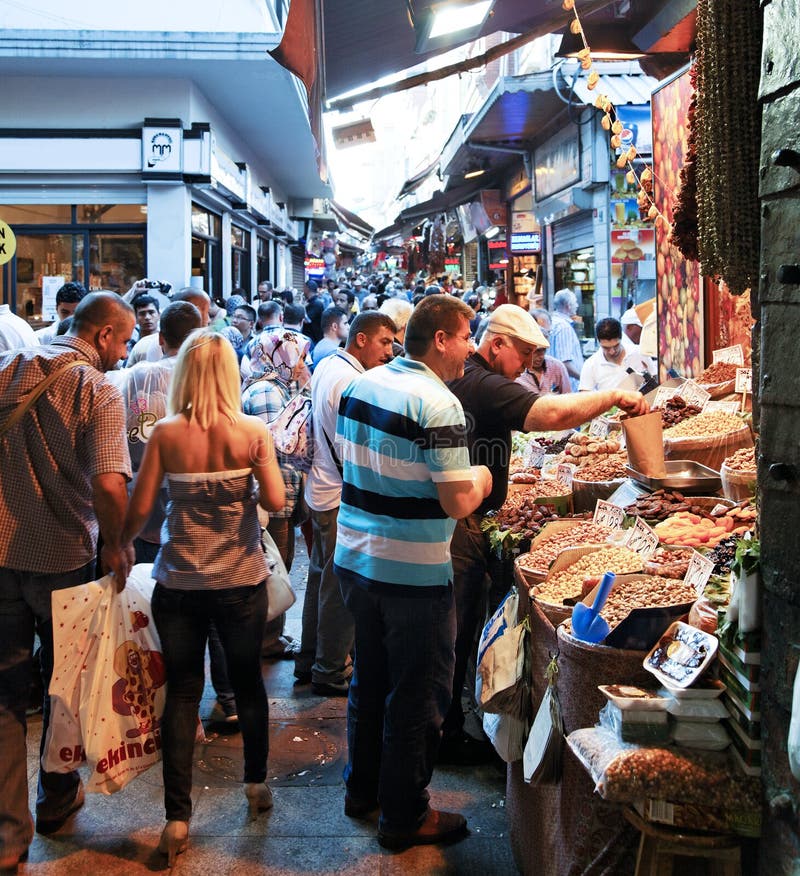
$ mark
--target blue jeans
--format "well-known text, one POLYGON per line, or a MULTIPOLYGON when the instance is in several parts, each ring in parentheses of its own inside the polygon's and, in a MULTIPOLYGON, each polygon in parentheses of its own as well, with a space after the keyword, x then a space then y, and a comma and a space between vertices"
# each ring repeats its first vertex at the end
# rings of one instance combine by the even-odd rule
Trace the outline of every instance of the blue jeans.
POLYGON ((224 650, 231 684, 235 697, 244 746, 244 782, 260 783, 266 780, 268 749, 268 704, 261 672, 260 654, 267 602, 265 581, 258 585, 214 590, 175 591, 157 583, 152 597, 152 611, 161 642, 167 677, 167 694, 162 725, 162 748, 166 819, 188 821, 191 815, 192 762, 198 709, 204 686, 204 658, 210 622, 215 623, 224 650))
POLYGON ((444 716, 449 706, 453 673, 456 621, 452 587, 420 588, 419 596, 388 594, 389 587, 372 588, 338 568, 344 602, 355 619, 355 664, 349 692, 347 720, 348 760, 344 775, 349 796, 360 802, 380 802, 380 828, 396 832, 413 831, 421 824, 428 810, 428 789, 436 759, 444 716))
MULTIPOLYGON (((94 562, 67 573, 43 574, 0 568, 0 788, 4 789, 0 797, 0 863, 16 859, 27 849, 32 837, 32 824, 28 804, 26 745, 26 710, 31 681, 34 634, 38 633, 41 643, 41 673, 44 690, 42 735, 39 755, 43 753, 49 725, 51 704, 48 691, 53 669, 53 639, 51 595, 54 591, 83 584, 93 579, 94 562)), ((67 809, 74 799, 80 780, 77 772, 50 773, 39 769, 37 815, 54 818, 67 809)))

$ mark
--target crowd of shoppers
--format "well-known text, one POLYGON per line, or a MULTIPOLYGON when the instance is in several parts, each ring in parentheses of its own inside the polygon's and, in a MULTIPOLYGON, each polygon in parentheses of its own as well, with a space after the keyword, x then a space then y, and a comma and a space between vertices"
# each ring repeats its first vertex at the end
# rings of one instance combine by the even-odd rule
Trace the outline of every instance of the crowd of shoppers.
MULTIPOLYGON (((121 589, 133 562, 153 562, 153 615, 162 643, 168 686, 162 733, 166 823, 159 847, 172 863, 188 842, 193 744, 207 648, 223 718, 237 720, 244 740, 246 797, 255 812, 272 806, 267 776, 267 704, 259 661, 266 656, 294 658, 296 685, 348 699, 348 755, 344 809, 351 818, 378 817, 378 840, 389 849, 447 840, 465 833, 465 818, 430 807, 427 789, 436 762, 474 763, 492 756, 485 741, 467 735, 461 694, 475 684, 467 675, 468 659, 487 609, 502 596, 479 518, 505 501, 512 430, 561 429, 578 425, 616 404, 632 415, 647 410, 642 395, 610 384, 594 391, 573 320, 577 302, 569 289, 556 293, 553 313, 490 301, 483 286, 465 290, 447 276, 427 285, 376 274, 279 291, 261 282, 252 301, 244 289, 219 302, 192 286, 165 297, 164 285, 140 280, 125 297, 66 284, 56 297, 60 334, 30 334, 0 311, 0 453, 10 462, 0 490, 0 659, 0 777, 7 792, 0 804, 0 867, 14 871, 32 838, 25 769, 25 716, 35 632, 41 640, 41 672, 46 691, 53 666, 50 593, 112 571, 121 589), (296 527, 303 532, 311 562, 299 644, 284 634, 284 616, 266 625, 268 565, 261 545, 265 528, 288 568, 293 564, 296 527), (314 453, 310 471, 275 453, 268 426, 298 392, 311 393, 314 453)), ((39 773, 35 828, 43 834, 57 830, 85 802, 78 773, 39 773)), ((597 326, 601 374, 628 363, 619 322, 607 319, 597 326)), ((50 704, 45 694, 43 714, 45 740, 50 704)))

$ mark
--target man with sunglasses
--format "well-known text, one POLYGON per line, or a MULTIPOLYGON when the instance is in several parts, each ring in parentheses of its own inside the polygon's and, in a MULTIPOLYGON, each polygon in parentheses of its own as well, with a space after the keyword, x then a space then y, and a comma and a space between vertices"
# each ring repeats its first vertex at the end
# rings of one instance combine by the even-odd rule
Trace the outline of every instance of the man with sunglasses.
POLYGON ((559 430, 578 426, 616 405, 631 414, 645 413, 649 408, 640 393, 617 390, 564 395, 533 393, 515 381, 531 363, 535 352, 550 346, 533 316, 517 305, 503 304, 493 311, 477 349, 467 360, 463 376, 447 384, 464 408, 471 465, 487 465, 491 472, 493 488, 490 494, 472 514, 458 521, 451 543, 457 616, 456 658, 452 702, 443 726, 443 736, 438 758, 440 763, 473 764, 487 760, 492 755, 489 746, 464 732, 465 719, 461 699, 468 662, 477 630, 482 620, 492 577, 501 585, 504 579, 501 570, 490 573, 491 557, 486 537, 480 528, 480 521, 488 511, 499 509, 506 499, 511 451, 511 431, 559 430))

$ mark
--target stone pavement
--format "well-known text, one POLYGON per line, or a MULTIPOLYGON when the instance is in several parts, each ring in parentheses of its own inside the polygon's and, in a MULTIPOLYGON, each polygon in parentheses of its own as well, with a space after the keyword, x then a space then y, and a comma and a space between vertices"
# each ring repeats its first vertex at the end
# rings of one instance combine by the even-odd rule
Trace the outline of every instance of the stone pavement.
MULTIPOLYGON (((408 874, 472 874, 504 876, 515 872, 508 838, 505 810, 505 774, 493 766, 436 768, 431 787, 433 806, 460 811, 468 817, 469 837, 454 845, 418 847, 399 853, 382 850, 375 837, 375 825, 344 817, 342 770, 346 758, 345 699, 316 697, 309 687, 293 688, 293 661, 264 662, 263 666, 270 707, 270 746, 269 781, 274 793, 274 809, 252 818, 249 814, 241 782, 242 752, 240 733, 207 720, 214 703, 213 689, 207 684, 200 712, 206 731, 206 741, 196 745, 193 796, 194 807, 188 851, 177 858, 175 874, 268 874, 276 876, 343 873, 361 876, 408 874)), ((88 795, 86 805, 59 832, 48 837, 35 835, 27 864, 19 872, 33 876, 130 876, 167 870, 166 859, 154 851, 164 822, 161 772, 159 764, 114 796, 88 795)), ((291 574, 299 599, 288 615, 287 632, 299 639, 307 560, 302 540, 298 539, 298 556, 291 574)), ((29 775, 32 810, 41 722, 37 715, 29 721, 29 775)))

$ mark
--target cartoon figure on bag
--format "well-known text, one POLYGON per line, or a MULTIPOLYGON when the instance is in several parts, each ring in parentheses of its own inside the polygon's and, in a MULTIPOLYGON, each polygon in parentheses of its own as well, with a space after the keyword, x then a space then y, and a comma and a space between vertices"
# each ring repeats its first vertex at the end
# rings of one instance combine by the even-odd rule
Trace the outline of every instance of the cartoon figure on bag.
POLYGON ((127 731, 126 736, 134 738, 154 732, 160 726, 160 720, 156 716, 156 698, 159 688, 163 687, 166 679, 164 663, 160 652, 140 648, 135 642, 128 640, 117 648, 114 658, 114 670, 121 678, 112 686, 112 707, 117 714, 134 716, 138 726, 127 731))

